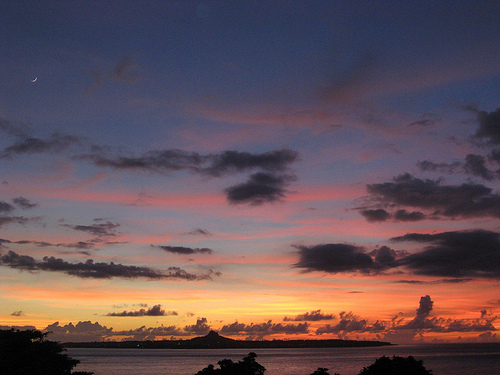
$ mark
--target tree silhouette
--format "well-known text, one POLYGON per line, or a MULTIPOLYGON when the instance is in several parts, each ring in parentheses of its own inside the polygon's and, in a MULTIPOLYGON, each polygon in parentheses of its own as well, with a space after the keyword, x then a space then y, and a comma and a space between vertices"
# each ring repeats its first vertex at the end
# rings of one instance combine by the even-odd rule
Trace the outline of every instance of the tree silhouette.
POLYGON ((258 356, 254 352, 250 352, 247 356, 243 358, 243 361, 239 361, 236 363, 229 359, 224 359, 218 362, 219 368, 216 370, 212 364, 209 365, 205 368, 197 373, 196 375, 263 375, 266 369, 254 359, 258 356))
MULTIPOLYGON (((329 369, 325 368, 320 367, 310 375, 329 375, 328 370, 329 369)), ((335 373, 335 375, 340 375, 336 373, 335 373)))
POLYGON ((74 359, 63 353, 66 350, 57 342, 45 339, 47 334, 36 330, 31 330, 21 331, 12 329, 10 330, 0 330, 0 367, 2 374, 17 375, 92 375, 92 372, 70 372, 80 361, 74 359))
MULTIPOLYGON (((366 367, 357 375, 432 375, 432 371, 424 368, 422 360, 416 360, 411 356, 406 358, 395 356, 391 358, 384 356, 375 361, 372 365, 366 367)), ((256 362, 255 358, 258 356, 252 352, 242 360, 236 363, 229 359, 224 359, 218 362, 219 368, 217 369, 211 364, 194 375, 263 375, 266 370, 263 366, 256 362)), ((310 375, 329 375, 327 368, 320 367, 310 375)), ((335 375, 339 375, 337 372, 335 375)))
POLYGON ((406 358, 395 356, 392 359, 388 357, 384 356, 377 359, 372 365, 363 368, 359 375, 432 375, 432 371, 424 368, 422 360, 416 360, 411 356, 406 358))

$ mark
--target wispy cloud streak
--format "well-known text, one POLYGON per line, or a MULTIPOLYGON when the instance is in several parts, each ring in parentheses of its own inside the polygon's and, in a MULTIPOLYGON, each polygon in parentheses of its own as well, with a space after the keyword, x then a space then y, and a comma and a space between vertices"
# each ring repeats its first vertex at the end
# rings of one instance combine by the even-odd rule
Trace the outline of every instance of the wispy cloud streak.
POLYGON ((220 272, 209 271, 208 273, 199 275, 190 273, 178 267, 168 267, 166 272, 157 271, 147 267, 132 266, 119 264, 100 262, 95 263, 91 258, 85 262, 73 263, 65 261, 61 258, 49 257, 44 257, 42 261, 38 261, 33 257, 25 255, 20 255, 12 251, 8 251, 8 253, 0 257, 0 264, 15 269, 27 271, 42 271, 59 272, 74 276, 81 278, 108 279, 115 277, 131 279, 135 278, 183 280, 193 281, 196 280, 210 280, 214 276, 219 276, 220 272))

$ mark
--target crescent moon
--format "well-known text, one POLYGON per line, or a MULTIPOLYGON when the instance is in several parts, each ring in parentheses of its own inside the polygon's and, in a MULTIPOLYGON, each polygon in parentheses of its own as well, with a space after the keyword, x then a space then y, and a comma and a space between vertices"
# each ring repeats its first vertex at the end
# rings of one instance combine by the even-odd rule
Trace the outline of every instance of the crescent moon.
POLYGON ((36 82, 38 78, 36 77, 32 80, 31 81, 32 83, 36 82))

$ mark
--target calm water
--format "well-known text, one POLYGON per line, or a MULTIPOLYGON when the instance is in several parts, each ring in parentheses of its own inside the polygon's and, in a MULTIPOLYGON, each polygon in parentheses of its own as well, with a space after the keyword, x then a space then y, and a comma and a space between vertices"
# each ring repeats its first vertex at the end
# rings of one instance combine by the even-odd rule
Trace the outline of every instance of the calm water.
MULTIPOLYGON (((266 375, 309 375, 319 367, 327 367, 331 375, 336 372, 342 375, 357 375, 362 368, 373 363, 376 358, 383 356, 411 356, 424 361, 424 367, 433 371, 434 375, 500 375, 500 343, 498 344, 447 344, 403 345, 387 347, 365 348, 286 349, 256 349, 257 361, 267 369, 266 375)), ((211 363, 218 367, 217 362, 222 359, 240 360, 251 351, 247 349, 209 350, 123 349, 74 349, 67 349, 70 356, 81 361, 75 370, 84 371, 93 371, 97 375, 192 375, 211 363)))

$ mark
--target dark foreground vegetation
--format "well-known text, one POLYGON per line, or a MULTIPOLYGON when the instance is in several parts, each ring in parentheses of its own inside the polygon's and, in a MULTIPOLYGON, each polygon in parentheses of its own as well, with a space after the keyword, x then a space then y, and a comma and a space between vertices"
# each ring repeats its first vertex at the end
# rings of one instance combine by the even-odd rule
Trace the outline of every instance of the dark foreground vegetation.
MULTIPOLYGON (((5 375, 93 375, 93 372, 72 371, 79 361, 68 356, 60 343, 52 341, 46 339, 47 334, 36 330, 21 331, 12 329, 13 330, 0 330, 0 374, 5 375)), ((411 356, 407 358, 397 357, 390 358, 385 356, 378 359, 371 365, 362 369, 358 375, 432 375, 432 371, 426 370, 421 361, 416 360, 411 356)), ((234 362, 229 359, 224 359, 218 362, 219 368, 211 364, 194 375, 265 375, 266 368, 256 361, 257 354, 250 352, 242 361, 234 362)), ((309 375, 330 375, 327 368, 320 368, 309 375)))
POLYGON ((64 353, 65 349, 57 342, 51 341, 46 339, 46 334, 36 330, 28 330, 22 331, 11 329, 13 330, 0 330, 0 373, 3 375, 92 375, 92 372, 82 372, 80 371, 72 372, 73 368, 80 362, 64 353))
MULTIPOLYGON (((425 369, 422 361, 415 360, 412 356, 406 358, 395 356, 391 358, 383 356, 377 360, 371 365, 362 369, 358 375, 432 375, 432 371, 425 369)), ((218 362, 219 368, 215 368, 215 366, 211 364, 194 375, 264 375, 266 369, 256 361, 257 355, 251 351, 242 361, 234 362, 228 359, 225 359, 218 362)), ((330 375, 327 368, 320 368, 309 375, 330 375)))

